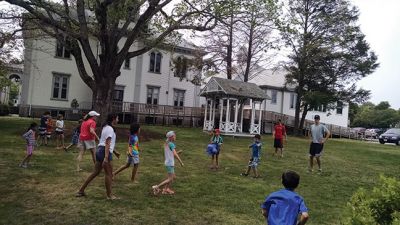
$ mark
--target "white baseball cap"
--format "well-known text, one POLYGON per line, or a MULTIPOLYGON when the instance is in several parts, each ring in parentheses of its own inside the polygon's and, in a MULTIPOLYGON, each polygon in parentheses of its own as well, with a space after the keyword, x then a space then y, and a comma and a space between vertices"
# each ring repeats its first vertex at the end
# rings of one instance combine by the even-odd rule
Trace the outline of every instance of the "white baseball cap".
POLYGON ((167 131, 166 137, 169 138, 175 135, 175 132, 173 131, 169 131, 168 133, 167 131))
POLYGON ((87 114, 90 116, 100 116, 100 114, 95 111, 91 111, 87 114))

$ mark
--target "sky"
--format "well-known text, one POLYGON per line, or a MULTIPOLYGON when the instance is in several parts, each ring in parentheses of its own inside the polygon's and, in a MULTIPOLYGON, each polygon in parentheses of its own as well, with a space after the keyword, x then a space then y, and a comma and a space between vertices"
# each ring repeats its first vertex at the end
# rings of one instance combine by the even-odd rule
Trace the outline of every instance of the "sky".
POLYGON ((357 86, 371 91, 371 97, 370 101, 376 104, 382 101, 388 101, 393 109, 400 109, 400 12, 400 0, 352 0, 353 4, 359 8, 360 13, 359 22, 362 32, 366 35, 366 39, 372 49, 378 56, 378 61, 380 65, 373 74, 371 74, 357 83, 357 86))

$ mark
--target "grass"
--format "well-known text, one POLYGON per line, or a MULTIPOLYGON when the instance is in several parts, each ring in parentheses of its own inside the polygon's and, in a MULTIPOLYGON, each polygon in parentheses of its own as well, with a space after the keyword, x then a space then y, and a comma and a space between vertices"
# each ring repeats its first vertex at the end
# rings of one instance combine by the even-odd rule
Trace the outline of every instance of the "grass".
MULTIPOLYGON (((263 135, 263 156, 259 169, 263 178, 256 180, 238 175, 245 169, 249 153, 247 146, 252 141, 248 138, 236 138, 226 137, 221 158, 221 168, 217 173, 208 170, 209 160, 204 150, 209 138, 201 129, 169 127, 145 126, 141 129, 163 134, 170 129, 177 131, 177 149, 185 150, 181 155, 186 167, 176 167, 177 179, 173 186, 177 193, 175 196, 154 197, 149 194, 150 187, 166 177, 163 162, 162 138, 141 143, 141 164, 139 168, 139 184, 131 184, 129 180, 130 171, 123 171, 117 178, 113 186, 114 193, 123 199, 111 202, 105 199, 104 174, 102 174, 89 185, 86 198, 75 198, 74 194, 92 170, 90 155, 86 153, 83 160, 83 172, 75 172, 75 160, 77 153, 60 151, 50 147, 41 146, 35 150, 33 158, 33 167, 26 169, 19 168, 18 164, 23 157, 25 147, 21 135, 30 122, 29 118, 0 118, 0 191, 1 195, 0 210, 0 224, 197 224, 266 224, 260 212, 260 206, 266 195, 281 188, 280 177, 282 171, 289 169, 297 171, 301 176, 301 182, 297 192, 303 196, 310 211, 310 219, 308 224, 320 225, 327 224, 340 224, 340 218, 346 214, 346 203, 354 192, 360 187, 371 189, 379 180, 379 174, 399 178, 399 169, 400 147, 392 145, 382 145, 342 139, 328 140, 322 160, 324 171, 321 175, 314 173, 310 174, 306 172, 307 165, 308 139, 289 137, 284 159, 272 158, 272 138, 268 135, 263 135)), ((118 138, 117 148, 123 153, 127 147, 127 141, 118 138)), ((113 161, 114 170, 125 162, 125 157, 113 161)))

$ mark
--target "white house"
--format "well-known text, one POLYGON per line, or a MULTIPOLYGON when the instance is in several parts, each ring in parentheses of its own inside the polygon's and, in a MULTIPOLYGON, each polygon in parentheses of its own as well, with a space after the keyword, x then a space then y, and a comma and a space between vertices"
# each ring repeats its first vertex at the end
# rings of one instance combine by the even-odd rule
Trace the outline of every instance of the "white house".
MULTIPOLYGON (((288 86, 285 81, 285 71, 281 69, 276 70, 268 69, 264 69, 250 78, 248 82, 254 83, 261 87, 271 99, 263 102, 262 108, 267 111, 271 111, 277 113, 294 117, 295 113, 296 94, 294 91, 294 87, 288 86)), ((346 104, 339 102, 336 109, 330 110, 326 110, 324 106, 322 106, 317 109, 312 110, 307 113, 306 120, 313 120, 314 115, 320 115, 322 123, 345 127, 348 127, 348 117, 349 109, 348 104, 346 104)), ((236 77, 236 79, 241 79, 240 77, 236 77)))
MULTIPOLYGON (((39 115, 44 110, 51 110, 57 113, 66 111, 71 109, 71 100, 76 99, 82 109, 90 109, 92 105, 92 91, 80 78, 73 56, 62 45, 53 38, 28 39, 24 39, 25 50, 24 54, 25 62, 22 80, 23 85, 20 103, 20 115, 39 115)), ((193 45, 183 41, 171 50, 154 49, 140 56, 126 60, 121 69, 121 75, 117 78, 114 93, 114 102, 130 102, 160 105, 195 107, 200 107, 199 97, 200 87, 195 85, 191 81, 195 73, 186 69, 181 72, 187 77, 181 80, 171 68, 172 60, 183 60, 194 57, 194 50, 193 45)), ((91 44, 94 53, 99 52, 97 43, 93 39, 91 44)), ((136 43, 130 48, 133 50, 138 49, 142 43, 136 43)), ((121 40, 121 48, 124 40, 121 40)), ((87 61, 86 67, 89 68, 87 61)))

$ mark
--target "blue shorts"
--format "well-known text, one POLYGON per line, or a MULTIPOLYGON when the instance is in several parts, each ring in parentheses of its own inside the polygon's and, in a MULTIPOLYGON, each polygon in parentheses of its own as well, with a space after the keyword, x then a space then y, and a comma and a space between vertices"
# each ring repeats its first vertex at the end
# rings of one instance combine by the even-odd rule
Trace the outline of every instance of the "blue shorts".
POLYGON ((139 164, 139 155, 134 155, 132 156, 128 155, 127 158, 127 164, 129 164, 133 166, 136 164, 139 164))
POLYGON ((248 166, 254 168, 256 168, 258 165, 259 161, 260 161, 258 157, 252 157, 254 158, 250 159, 248 166))
POLYGON ((72 137, 71 143, 74 145, 77 145, 79 142, 79 134, 76 135, 75 133, 72 137))
MULTIPOLYGON (((105 146, 98 146, 96 153, 96 161, 99 162, 103 162, 105 157, 105 146)), ((112 161, 112 153, 109 153, 109 158, 108 156, 109 161, 112 161)))
POLYGON ((167 173, 170 174, 174 174, 175 173, 174 170, 174 166, 166 166, 167 173))
POLYGON ((317 143, 311 143, 310 145, 309 154, 310 156, 314 156, 319 157, 322 155, 323 148, 323 144, 317 143))

